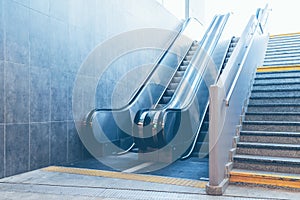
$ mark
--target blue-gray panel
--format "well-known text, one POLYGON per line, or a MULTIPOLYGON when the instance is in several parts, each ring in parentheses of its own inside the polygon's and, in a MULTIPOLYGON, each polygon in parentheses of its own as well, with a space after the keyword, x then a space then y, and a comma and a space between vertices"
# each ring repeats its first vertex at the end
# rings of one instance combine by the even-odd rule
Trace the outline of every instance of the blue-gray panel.
POLYGON ((4 123, 4 64, 1 60, 0 62, 0 124, 3 123, 4 123))
POLYGON ((29 125, 27 124, 12 124, 10 125, 6 125, 5 131, 6 159, 6 176, 9 176, 27 171, 28 171, 29 167, 29 125))
POLYGON ((84 60, 93 48, 94 46, 94 37, 92 33, 79 28, 75 26, 69 25, 69 50, 70 48, 69 55, 69 68, 68 70, 72 72, 77 72, 80 66, 84 60))
POLYGON ((27 7, 29 7, 30 2, 29 1, 31 0, 12 0, 18 3, 27 7))
POLYGON ((30 0, 30 8, 31 8, 44 14, 49 15, 49 0, 30 0))
POLYGON ((6 60, 18 63, 28 64, 29 48, 29 9, 13 1, 8 1, 4 1, 4 17, 6 37, 5 49, 6 53, 6 60))
POLYGON ((71 162, 81 160, 83 157, 83 146, 77 132, 74 122, 68 122, 68 158, 68 162, 71 162))
POLYGON ((29 123, 29 67, 25 65, 18 64, 6 62, 4 71, 5 75, 5 84, 4 82, 5 90, 5 97, 6 102, 5 109, 5 123, 29 123))
POLYGON ((0 1, 0 60, 4 60, 4 28, 3 13, 3 1, 0 1))
POLYGON ((50 0, 50 16, 63 21, 66 22, 68 21, 68 17, 69 1, 55 0, 50 0))
POLYGON ((0 178, 4 177, 4 125, 0 125, 0 178))
POLYGON ((50 66, 53 68, 58 69, 62 71, 65 71, 69 68, 67 67, 69 63, 68 61, 69 57, 69 47, 68 42, 69 44, 68 33, 68 25, 64 23, 61 21, 51 18, 50 21, 50 28, 51 32, 49 33, 50 35, 50 43, 48 48, 50 48, 50 66))
POLYGON ((36 169, 50 165, 49 164, 49 141, 50 123, 32 123, 34 124, 30 124, 30 170, 36 169))
POLYGON ((50 121, 50 77, 49 75, 51 70, 42 68, 35 67, 31 67, 30 70, 30 121, 33 122, 45 122, 50 121))
POLYGON ((50 164, 58 164, 67 162, 67 122, 51 122, 50 141, 50 164))
POLYGON ((52 70, 51 73, 51 121, 59 121, 66 120, 67 118, 67 74, 60 71, 54 70, 52 70))
POLYGON ((72 99, 74 84, 76 76, 76 74, 72 73, 68 73, 67 75, 68 80, 67 87, 67 120, 73 120, 73 116, 72 103, 72 99))
POLYGON ((30 10, 30 29, 29 33, 30 47, 30 65, 33 66, 45 67, 49 67, 49 56, 50 48, 49 50, 50 42, 50 33, 57 30, 50 31, 49 25, 50 23, 50 19, 49 17, 38 12, 33 10, 30 10))

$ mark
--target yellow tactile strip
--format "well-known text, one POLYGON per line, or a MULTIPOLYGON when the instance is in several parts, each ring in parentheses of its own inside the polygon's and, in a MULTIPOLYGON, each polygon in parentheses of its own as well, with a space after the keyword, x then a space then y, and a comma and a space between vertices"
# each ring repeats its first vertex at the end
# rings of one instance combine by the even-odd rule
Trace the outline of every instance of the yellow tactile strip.
POLYGON ((288 66, 265 66, 259 67, 257 68, 257 72, 272 72, 281 71, 285 71, 300 70, 300 65, 292 65, 288 66))
POLYGON ((56 166, 51 166, 49 167, 43 168, 44 171, 55 172, 67 173, 72 174, 76 174, 92 176, 96 176, 110 178, 114 178, 130 180, 142 181, 155 183, 176 185, 200 188, 205 188, 207 182, 178 178, 166 177, 150 175, 137 174, 118 172, 100 170, 96 170, 79 168, 62 167, 56 166))
POLYGON ((278 34, 270 35, 270 38, 279 37, 285 36, 285 37, 297 35, 300 35, 300 32, 294 32, 296 33, 292 33, 278 34))
POLYGON ((233 171, 231 172, 230 173, 230 182, 233 183, 242 183, 259 184, 272 186, 283 187, 293 188, 300 189, 300 177, 298 176, 282 176, 270 174, 265 174, 242 172, 237 172, 233 171))

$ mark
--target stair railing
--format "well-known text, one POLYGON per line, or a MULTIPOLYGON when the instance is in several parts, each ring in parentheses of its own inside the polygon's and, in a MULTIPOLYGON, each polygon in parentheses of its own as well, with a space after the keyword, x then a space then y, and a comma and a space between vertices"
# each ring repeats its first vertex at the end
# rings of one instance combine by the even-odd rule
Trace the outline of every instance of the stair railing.
POLYGON ((262 20, 267 20, 268 10, 266 5, 266 8, 258 12, 259 19, 255 16, 251 16, 251 17, 241 36, 236 48, 228 61, 227 66, 221 75, 217 83, 210 87, 209 134, 209 182, 206 188, 207 194, 222 195, 229 183, 229 172, 232 166, 232 154, 230 157, 230 152, 233 147, 232 140, 233 142, 236 135, 237 125, 240 124, 240 117, 244 107, 244 103, 248 96, 250 91, 249 90, 256 68, 262 64, 268 40, 268 35, 266 29, 260 30, 264 28, 267 22, 262 20))

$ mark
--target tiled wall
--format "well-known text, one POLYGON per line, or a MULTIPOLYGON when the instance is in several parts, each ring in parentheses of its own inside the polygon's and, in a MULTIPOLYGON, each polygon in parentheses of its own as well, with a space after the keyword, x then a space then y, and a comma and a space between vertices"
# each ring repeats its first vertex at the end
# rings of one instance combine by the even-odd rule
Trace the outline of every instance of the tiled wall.
MULTIPOLYGON (((144 27, 153 27, 174 29, 178 24, 178 20, 164 9, 154 0, 31 0, 0 0, 0 177, 8 176, 54 164, 61 164, 83 159, 85 150, 79 139, 72 117, 72 91, 76 73, 84 59, 95 46, 106 39, 121 32, 144 27)), ((106 105, 107 98, 101 98, 106 105)))

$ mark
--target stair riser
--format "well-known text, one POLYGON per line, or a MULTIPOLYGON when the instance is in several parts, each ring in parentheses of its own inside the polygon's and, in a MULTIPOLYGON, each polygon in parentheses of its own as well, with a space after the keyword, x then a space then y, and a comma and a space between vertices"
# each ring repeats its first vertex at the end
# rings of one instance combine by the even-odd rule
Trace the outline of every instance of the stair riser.
POLYGON ((300 115, 287 115, 289 114, 283 115, 254 115, 256 114, 247 115, 246 113, 245 117, 245 121, 295 121, 300 121, 300 115))
POLYGON ((276 62, 291 61, 299 61, 300 55, 295 54, 291 54, 287 55, 286 54, 282 54, 282 55, 273 56, 265 57, 264 62, 264 63, 271 62, 276 62))
POLYGON ((252 90, 256 91, 254 90, 280 90, 278 89, 287 90, 285 89, 292 90, 290 89, 296 90, 300 88, 300 83, 298 84, 291 84, 275 85, 254 85, 252 89, 252 90))
POLYGON ((297 59, 296 61, 286 61, 270 62, 265 62, 264 61, 263 66, 284 66, 295 65, 299 65, 300 63, 297 59))
POLYGON ((251 94, 251 98, 257 98, 255 97, 264 98, 270 98, 268 97, 275 98, 282 98, 287 97, 292 98, 296 97, 296 98, 300 96, 300 91, 295 91, 293 92, 252 92, 251 94))
POLYGON ((294 46, 290 46, 285 48, 281 48, 267 49, 266 51, 266 55, 270 53, 279 52, 287 52, 285 53, 297 51, 299 50, 299 47, 296 46, 292 47, 294 46))
POLYGON ((241 135, 239 139, 240 139, 240 142, 247 142, 264 143, 270 143, 279 144, 277 143, 284 144, 300 144, 300 137, 291 137, 285 136, 287 137, 269 136, 262 136, 264 135, 259 136, 245 135, 241 135))
MULTIPOLYGON (((299 83, 300 85, 300 77, 298 78, 294 78, 294 77, 292 78, 276 79, 257 79, 255 80, 255 84, 271 84, 269 85, 276 84, 284 84, 295 83, 299 83)), ((255 85, 254 86, 255 88, 255 85)))
POLYGON ((275 149, 263 148, 250 148, 238 147, 236 151, 237 154, 248 155, 252 155, 267 156, 276 157, 274 156, 293 158, 300 158, 300 155, 299 150, 294 150, 276 149, 276 147, 273 148, 275 149))
POLYGON ((243 124, 242 129, 244 131, 264 131, 281 132, 299 132, 300 130, 300 126, 296 126, 280 125, 259 125, 243 124))
POLYGON ((249 100, 249 104, 265 104, 282 103, 299 103, 300 105, 300 98, 252 98, 249 100))
POLYGON ((290 165, 290 166, 287 164, 281 165, 268 163, 264 163, 246 162, 235 161, 237 160, 234 161, 234 166, 232 167, 239 169, 255 170, 264 171, 276 172, 289 173, 300 174, 300 167, 296 165, 290 165))
POLYGON ((268 73, 256 73, 256 79, 260 79, 273 78, 273 79, 276 78, 280 79, 285 78, 292 77, 290 76, 296 77, 300 77, 300 72, 296 71, 298 72, 278 72, 274 73, 276 72, 268 73))
POLYGON ((300 106, 253 106, 249 105, 247 109, 248 112, 300 112, 300 106))

